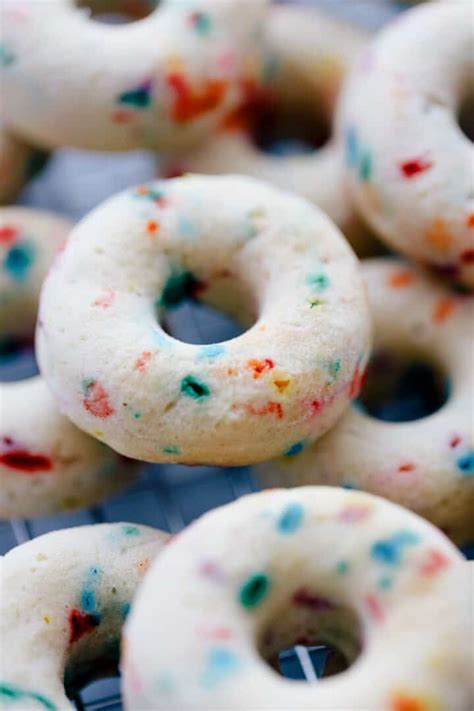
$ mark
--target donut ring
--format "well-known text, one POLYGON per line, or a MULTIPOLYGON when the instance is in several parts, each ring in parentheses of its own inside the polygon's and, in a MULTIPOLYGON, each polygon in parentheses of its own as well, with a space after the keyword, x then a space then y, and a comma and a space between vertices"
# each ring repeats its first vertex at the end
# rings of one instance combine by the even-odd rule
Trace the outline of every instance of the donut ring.
POLYGON ((137 588, 150 562, 166 542, 169 536, 161 531, 133 524, 118 523, 97 525, 54 531, 14 548, 2 558, 2 585, 0 627, 3 648, 9 654, 2 654, 0 662, 0 703, 4 711, 63 711, 74 707, 66 696, 65 687, 81 686, 91 675, 96 678, 116 665, 118 657, 121 628, 137 588))
MULTIPOLYGON (((122 150, 144 148, 166 150, 186 147, 209 133, 228 111, 238 104, 244 82, 254 80, 258 71, 256 30, 267 0, 244 0, 245 10, 241 0, 165 0, 144 19, 128 25, 107 25, 91 21, 86 11, 77 7, 74 0, 50 0, 48 12, 35 0, 5 0, 0 7, 0 21, 3 29, 1 71, 4 120, 14 132, 33 144, 48 148, 67 146, 95 150, 122 150)), ((86 0, 85 4, 100 11, 104 9, 101 2, 86 0)), ((112 9, 124 5, 118 1, 106 3, 112 9)))
POLYGON ((121 660, 125 705, 128 711, 226 710, 353 709, 368 711, 397 711, 402 708, 469 710, 472 689, 470 644, 473 627, 468 579, 470 570, 460 554, 436 528, 409 512, 382 499, 365 494, 327 487, 309 487, 252 494, 211 512, 187 529, 156 559, 139 590, 123 633, 125 643, 121 660), (363 639, 361 653, 349 671, 317 684, 302 684, 280 677, 265 662, 304 636, 306 643, 333 643, 350 662, 356 657, 363 639))
MULTIPOLYGON (((357 252, 367 253, 373 245, 366 226, 358 218, 347 197, 344 182, 343 152, 333 139, 321 149, 308 154, 282 156, 268 155, 252 141, 251 130, 252 120, 259 108, 254 95, 249 96, 249 116, 243 115, 241 110, 221 125, 220 131, 185 155, 163 161, 162 170, 163 175, 186 171, 211 174, 234 172, 254 176, 301 195, 317 205, 340 227, 357 252)), ((366 42, 368 35, 323 13, 298 7, 277 7, 271 9, 265 28, 265 41, 269 67, 272 71, 264 88, 264 108, 283 106, 305 106, 331 125, 340 88, 344 76, 366 42)))
MULTIPOLYGON (((435 413, 416 421, 386 422, 372 417, 355 407, 350 408, 329 433, 315 445, 297 454, 258 467, 256 473, 265 485, 289 485, 314 484, 343 485, 365 490, 392 500, 427 518, 459 543, 474 539, 474 436, 472 414, 474 391, 474 375, 472 367, 472 325, 474 321, 474 297, 463 297, 451 293, 416 268, 386 257, 362 262, 374 324, 375 353, 389 355, 395 353, 410 357, 423 355, 444 368, 451 382, 451 393, 446 403, 435 413)), ((388 377, 386 371, 381 371, 380 378, 388 377)))
POLYGON ((76 425, 127 456, 153 462, 206 463, 216 465, 248 464, 287 450, 297 442, 316 439, 331 426, 357 392, 368 355, 370 331, 365 295, 356 259, 340 233, 323 213, 302 199, 249 178, 234 176, 189 176, 133 188, 107 201, 76 227, 60 259, 43 284, 37 342, 40 369, 64 411, 76 425), (191 293, 242 321, 250 330, 228 342, 198 346, 174 340, 161 329, 156 316, 191 293))
POLYGON ((348 185, 357 207, 379 236, 394 248, 448 276, 469 288, 474 288, 474 248, 473 145, 457 125, 456 113, 471 90, 474 71, 472 7, 469 2, 430 2, 402 14, 399 20, 380 33, 356 66, 341 98, 338 132, 345 144, 348 185))
MULTIPOLYGON (((37 377, 26 380, 0 384, 0 399, 2 415, 0 423, 0 519, 45 515, 66 509, 73 509, 94 503, 129 483, 137 474, 137 465, 119 456, 113 451, 82 432, 60 413, 43 379, 37 377)), ((66 238, 71 226, 68 222, 49 213, 25 208, 0 208, 0 334, 7 342, 28 340, 33 334, 40 286, 53 257, 66 238)))

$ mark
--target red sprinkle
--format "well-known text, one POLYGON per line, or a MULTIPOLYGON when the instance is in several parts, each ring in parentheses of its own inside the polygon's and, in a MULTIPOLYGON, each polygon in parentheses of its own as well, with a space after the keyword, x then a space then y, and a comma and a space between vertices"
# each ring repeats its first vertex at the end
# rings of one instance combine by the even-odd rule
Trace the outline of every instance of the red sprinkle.
POLYGON ((135 370, 137 370, 142 373, 144 372, 152 356, 152 353, 148 351, 143 351, 137 360, 135 364, 135 370))
POLYGON ((397 470, 401 473, 409 473, 414 471, 416 467, 414 463, 410 462, 404 462, 406 463, 402 463, 397 470))
POLYGON ((247 362, 247 366, 253 371, 253 375, 254 379, 258 379, 261 375, 270 370, 274 368, 274 363, 272 359, 266 358, 267 359, 260 360, 252 359, 247 362))
POLYGON ((131 122, 134 118, 133 112, 128 111, 120 109, 112 112, 112 122, 118 124, 126 124, 131 122))
POLYGON ((7 244, 11 243, 19 234, 19 230, 12 226, 6 225, 0 228, 0 242, 7 244))
POLYGON ((90 614, 85 614, 76 609, 72 609, 68 617, 69 627, 69 641, 71 644, 78 641, 80 639, 86 634, 90 633, 99 625, 99 621, 97 617, 90 614))
POLYGON ((405 161, 399 164, 400 169, 402 173, 405 177, 409 179, 430 169, 433 165, 432 161, 430 161, 420 157, 421 158, 416 158, 405 161))
POLYGON ((227 87, 225 81, 214 79, 206 81, 203 87, 198 91, 192 88, 184 75, 175 71, 167 76, 167 83, 174 93, 174 101, 172 109, 172 117, 175 122, 180 123, 187 123, 197 118, 203 114, 213 110, 221 103, 225 94, 227 87))
POLYGON ((93 416, 104 419, 112 415, 115 411, 108 399, 107 393, 100 383, 93 382, 87 386, 86 395, 83 401, 84 408, 93 416))
POLYGON ((0 463, 9 468, 12 469, 30 474, 38 472, 50 471, 53 467, 53 463, 51 459, 45 455, 39 454, 33 454, 24 449, 16 449, 0 454, 0 463))
POLYGON ((470 213, 467 218, 466 222, 468 227, 474 227, 474 213, 470 213))
POLYGON ((353 377, 349 385, 349 398, 355 398, 360 392, 365 382, 366 378, 366 371, 362 370, 357 366, 354 372, 353 377))
POLYGON ((450 561, 445 554, 440 551, 435 549, 431 549, 420 567, 420 571, 422 575, 429 577, 450 565, 450 561))
POLYGON ((461 442, 461 437, 457 435, 454 435, 451 439, 449 445, 450 443, 450 447, 453 448, 457 447, 461 442))

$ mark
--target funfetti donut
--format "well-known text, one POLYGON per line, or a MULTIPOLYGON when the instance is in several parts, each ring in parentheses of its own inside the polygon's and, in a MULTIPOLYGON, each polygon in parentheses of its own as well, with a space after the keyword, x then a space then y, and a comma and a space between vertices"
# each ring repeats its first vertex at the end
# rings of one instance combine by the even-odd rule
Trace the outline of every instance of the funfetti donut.
POLYGON ((221 119, 239 103, 245 85, 259 78, 259 27, 267 0, 164 0, 158 4, 149 2, 149 15, 135 22, 114 25, 94 21, 94 11, 127 9, 122 2, 83 2, 79 8, 74 0, 49 0, 46 13, 44 3, 36 0, 6 0, 1 5, 2 55, 9 60, 0 62, 0 76, 2 87, 2 111, 9 126, 17 134, 34 145, 46 148, 66 146, 95 150, 122 150, 144 148, 163 150, 182 148, 210 133, 221 119))
POLYGON ((267 60, 266 81, 260 89, 249 93, 246 105, 223 122, 218 132, 185 155, 163 160, 162 174, 188 171, 213 174, 236 172, 260 178, 302 195, 320 207, 334 220, 351 242, 358 253, 367 253, 373 245, 368 228, 361 222, 351 204, 344 182, 343 152, 331 136, 336 102, 344 76, 368 40, 367 34, 316 10, 298 7, 275 6, 271 11, 265 24, 264 45, 267 60), (294 140, 276 140, 277 136, 291 130, 306 139, 305 147, 294 140), (266 148, 262 145, 269 142, 273 134, 274 142, 266 148))
POLYGON ((332 426, 358 391, 369 352, 370 328, 365 295, 357 260, 339 231, 323 213, 303 199, 250 178, 235 176, 189 176, 132 188, 106 201, 76 226, 67 245, 44 283, 37 333, 37 353, 41 370, 63 411, 79 427, 127 456, 147 461, 236 465, 260 461, 315 439, 332 426), (227 342, 196 346, 176 340, 164 332, 159 322, 163 312, 191 294, 238 319, 249 330, 227 342))
MULTIPOLYGON (((31 379, 0 384, 0 519, 45 515, 95 503, 131 481, 138 471, 137 464, 119 456, 115 452, 76 428, 60 411, 42 377, 36 377, 31 379)), ((0 208, 0 342, 6 353, 33 338, 40 286, 55 255, 64 243, 71 227, 70 223, 50 213, 24 208, 0 208)))
POLYGON ((347 183, 357 207, 378 234, 393 248, 470 288, 474 288, 474 151, 471 139, 463 131, 466 110, 472 97, 474 69, 472 3, 457 0, 453 2, 431 2, 402 14, 398 20, 381 32, 359 60, 343 93, 338 120, 340 140, 345 142, 347 183))
POLYGON ((473 413, 474 391, 473 350, 474 298, 452 293, 416 267, 388 258, 380 258, 361 262, 374 323, 374 353, 369 370, 370 376, 363 394, 371 387, 372 392, 383 389, 383 383, 397 379, 402 363, 419 362, 434 366, 448 387, 447 399, 440 409, 413 421, 383 421, 371 415, 357 404, 349 409, 330 432, 316 444, 288 452, 286 456, 256 468, 256 473, 264 485, 330 484, 360 489, 383 496, 411 509, 430 520, 457 542, 474 540, 474 432, 473 413))
POLYGON ((156 559, 139 590, 125 628, 121 663, 126 711, 237 711, 340 710, 389 711, 432 709, 468 711, 472 708, 472 575, 468 564, 443 534, 421 518, 381 498, 335 488, 309 487, 297 489, 269 491, 247 496, 205 515, 176 538, 156 559), (280 651, 297 643, 332 645, 346 660, 349 670, 314 685, 283 678, 272 668, 280 651))
POLYGON ((107 676, 118 662, 121 628, 128 613, 136 591, 151 561, 160 551, 169 537, 163 532, 135 524, 117 523, 81 527, 54 531, 14 548, 0 560, 2 568, 2 594, 0 598, 0 625, 3 653, 0 659, 0 705, 3 711, 66 711, 75 708, 65 694, 103 675, 107 676))

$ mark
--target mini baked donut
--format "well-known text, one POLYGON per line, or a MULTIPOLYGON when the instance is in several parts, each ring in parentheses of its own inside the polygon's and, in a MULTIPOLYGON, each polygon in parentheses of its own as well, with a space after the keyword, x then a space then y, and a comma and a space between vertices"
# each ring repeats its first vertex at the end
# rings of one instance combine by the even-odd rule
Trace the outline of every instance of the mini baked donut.
POLYGON ((357 393, 368 355, 370 330, 365 295, 357 261, 341 234, 325 215, 306 201, 250 178, 235 176, 189 176, 132 188, 105 202, 79 223, 43 287, 37 335, 37 352, 41 370, 63 410, 76 425, 125 455, 147 461, 234 465, 256 462, 286 451, 303 440, 313 441, 330 427, 357 393), (198 346, 169 337, 158 324, 161 313, 191 294, 239 319, 249 330, 231 341, 198 346), (335 375, 333 363, 341 365, 335 375))
POLYGON ((399 711, 403 709, 444 709, 468 711, 472 697, 472 580, 467 563, 441 532, 417 516, 385 500, 365 494, 322 486, 255 493, 207 514, 173 541, 154 562, 137 594, 130 617, 125 626, 121 662, 126 711, 240 710, 359 709, 366 711, 399 711), (347 672, 315 684, 296 683, 277 675, 272 668, 279 651, 297 643, 333 645, 352 666, 347 672))
POLYGON ((40 289, 48 269, 56 254, 64 244, 72 227, 72 223, 48 211, 12 206, 0 208, 0 333, 2 338, 11 337, 21 339, 33 338, 36 321, 40 289))
MULTIPOLYGON (((130 482, 137 472, 137 465, 82 432, 61 414, 43 379, 36 377, 28 380, 0 384, 1 417, 0 422, 0 519, 22 516, 32 517, 85 506, 96 502, 130 482)), ((64 242, 71 226, 68 222, 49 213, 31 209, 13 208, 0 208, 0 341, 7 350, 13 344, 33 339, 40 285, 58 249, 64 242)))
POLYGON ((14 132, 33 144, 46 148, 66 146, 95 150, 122 150, 142 148, 166 150, 184 147, 210 133, 226 113, 234 108, 241 99, 242 87, 249 81, 256 81, 259 73, 258 28, 267 0, 164 0, 145 18, 132 23, 114 25, 94 22, 89 11, 124 10, 125 4, 120 0, 102 1, 49 0, 47 13, 42 2, 35 0, 4 0, 0 9, 3 60, 0 64, 2 88, 2 110, 6 122, 14 132))
POLYGON ((357 63, 341 98, 338 133, 345 144, 347 182, 357 207, 380 237, 395 249, 472 289, 474 285, 474 224, 473 145, 458 124, 457 116, 472 96, 474 70, 472 6, 468 1, 432 2, 408 11, 379 35, 357 63))
POLYGON ((363 47, 368 37, 365 33, 320 12, 299 7, 273 7, 265 26, 265 49, 267 56, 268 78, 260 91, 250 93, 247 104, 232 117, 224 121, 217 133, 185 155, 163 161, 162 174, 185 171, 215 174, 232 172, 251 175, 268 181, 305 197, 323 209, 336 223, 350 240, 357 252, 366 252, 373 245, 366 226, 361 223, 350 203, 344 184, 343 152, 332 138, 319 150, 289 153, 282 141, 282 154, 271 154, 259 146, 255 136, 262 125, 262 130, 268 131, 273 123, 277 132, 279 122, 293 124, 293 129, 307 134, 308 142, 321 143, 330 132, 336 101, 344 75, 363 47))
POLYGON ((51 532, 11 550, 2 560, 2 594, 0 598, 0 625, 3 651, 8 650, 0 659, 0 705, 4 711, 65 711, 74 707, 65 695, 84 683, 105 674, 116 666, 118 659, 121 629, 136 591, 150 562, 166 543, 168 536, 163 532, 134 524, 119 523, 79 527, 51 532))
POLYGON ((357 406, 350 408, 329 433, 316 444, 257 468, 256 473, 266 485, 330 484, 359 488, 388 498, 426 517, 459 543, 474 539, 474 437, 472 411, 474 395, 474 376, 472 358, 472 325, 474 321, 474 298, 451 293, 415 267, 387 258, 366 260, 362 263, 374 324, 374 374, 374 381, 389 381, 399 359, 421 359, 442 370, 450 384, 448 401, 434 414, 413 421, 391 422, 376 419, 357 406))

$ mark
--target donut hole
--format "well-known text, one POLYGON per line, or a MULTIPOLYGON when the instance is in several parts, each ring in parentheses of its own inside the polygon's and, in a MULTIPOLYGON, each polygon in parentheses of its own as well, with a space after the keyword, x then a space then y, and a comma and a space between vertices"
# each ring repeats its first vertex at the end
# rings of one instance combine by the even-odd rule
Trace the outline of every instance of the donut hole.
POLYGON ((0 338, 0 382, 10 382, 22 380, 38 374, 38 369, 35 358, 33 340, 24 338, 24 339, 11 336, 4 336, 0 338))
POLYGON ((244 329, 233 319, 208 305, 197 302, 191 303, 180 303, 177 308, 171 311, 166 311, 161 320, 162 327, 176 338, 186 343, 207 345, 221 343, 236 337, 242 333, 244 329))
POLYGON ((258 649, 262 657, 277 673, 292 679, 312 681, 341 673, 350 667, 360 654, 362 636, 360 624, 356 612, 308 588, 304 587, 295 590, 291 597, 290 603, 278 611, 263 627, 257 643, 258 649))
POLYGON ((112 711, 119 708, 118 705, 120 697, 120 679, 117 672, 115 676, 110 675, 105 678, 88 683, 79 691, 74 692, 69 696, 74 703, 77 709, 94 709, 97 711, 100 709, 112 711))
POLYGON ((401 422, 417 420, 428 416, 439 410, 448 399, 448 391, 446 375, 441 367, 429 361, 420 354, 409 357, 387 350, 380 350, 375 352, 369 363, 365 385, 357 402, 363 410, 373 417, 384 421, 401 422))
POLYGON ((88 653, 85 647, 77 654, 71 656, 65 668, 64 683, 66 694, 71 700, 75 701, 78 708, 82 708, 87 705, 88 701, 99 697, 114 696, 120 693, 119 688, 120 683, 118 667, 119 659, 118 647, 114 642, 109 649, 102 649, 103 654, 95 658, 88 653))
POLYGON ((465 136, 472 142, 474 142, 474 92, 465 96, 459 107, 458 114, 458 125, 465 136))
POLYGON ((77 6, 83 9, 88 13, 91 20, 107 24, 125 24, 144 19, 152 13, 158 6, 161 0, 75 0, 77 6))
POLYGON ((260 151, 277 158, 293 155, 301 155, 310 154, 321 148, 329 141, 331 133, 330 124, 315 107, 303 100, 289 102, 273 95, 269 95, 256 101, 249 119, 249 131, 252 142, 260 151))

